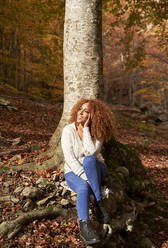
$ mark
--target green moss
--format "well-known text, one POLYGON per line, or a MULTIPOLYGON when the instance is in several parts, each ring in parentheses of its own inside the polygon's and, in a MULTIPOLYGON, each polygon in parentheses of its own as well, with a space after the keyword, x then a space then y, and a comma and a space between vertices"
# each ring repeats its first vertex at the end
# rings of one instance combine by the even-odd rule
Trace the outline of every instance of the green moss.
POLYGON ((146 172, 146 168, 142 165, 141 161, 138 156, 138 154, 134 151, 130 145, 125 145, 119 142, 113 137, 109 142, 104 144, 102 151, 102 153, 110 175, 113 179, 113 181, 116 180, 122 184, 124 183, 126 188, 126 194, 128 194, 128 196, 141 198, 142 199, 153 195, 157 193, 156 188, 152 181, 149 177, 146 172), (116 170, 116 168, 121 167, 123 166, 126 167, 129 171, 129 177, 123 178, 116 170))
POLYGON ((147 124, 144 122, 136 122, 136 126, 139 130, 144 131, 151 131, 151 127, 150 129, 147 124))
POLYGON ((128 130, 131 129, 135 129, 140 132, 143 132, 141 131, 152 133, 150 132, 154 133, 153 132, 155 133, 156 129, 155 127, 150 127, 152 126, 147 123, 148 122, 144 122, 136 120, 135 120, 128 118, 121 118, 123 119, 118 119, 117 121, 121 126, 123 128, 128 130))
POLYGON ((117 168, 121 166, 124 166, 129 170, 130 176, 134 176, 139 175, 144 176, 146 175, 146 171, 144 166, 142 164, 136 152, 128 145, 124 145, 116 140, 115 140, 114 136, 111 140, 103 145, 102 153, 105 160, 105 162, 108 167, 108 169, 112 168, 113 169, 117 168))
POLYGON ((53 206, 49 206, 47 210, 49 211, 53 211, 53 206))
POLYGON ((135 126, 132 120, 122 119, 118 119, 117 122, 118 123, 120 124, 122 128, 130 130, 129 129, 136 127, 135 126))

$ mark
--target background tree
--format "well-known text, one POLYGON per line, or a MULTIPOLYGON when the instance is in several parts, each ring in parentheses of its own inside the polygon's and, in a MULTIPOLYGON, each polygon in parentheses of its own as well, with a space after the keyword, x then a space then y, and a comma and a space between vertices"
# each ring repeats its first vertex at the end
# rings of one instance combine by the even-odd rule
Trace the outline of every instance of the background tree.
POLYGON ((105 73, 105 86, 107 94, 106 99, 113 103, 117 103, 116 100, 120 99, 119 103, 135 106, 136 105, 141 107, 142 105, 150 103, 150 106, 154 105, 157 106, 160 111, 166 111, 167 107, 165 95, 167 91, 167 82, 165 74, 167 70, 165 62, 157 60, 158 54, 163 58, 167 56, 167 42, 168 26, 167 5, 165 1, 132 1, 122 0, 120 1, 104 1, 105 15, 106 20, 104 23, 104 35, 105 73), (150 56, 151 52, 156 54, 156 58, 150 56), (157 92, 162 90, 162 94, 157 92), (164 106, 161 105, 164 101, 164 106))
POLYGON ((0 75, 0 84, 10 86, 18 90, 31 95, 36 95, 39 97, 48 98, 52 97, 58 101, 62 100, 63 85, 62 80, 62 73, 63 69, 62 62, 63 25, 64 11, 64 3, 61 1, 56 2, 51 0, 40 1, 36 2, 32 1, 5 1, 0 0, 1 13, 0 22, 0 36, 1 40, 0 49, 1 54, 0 61, 1 66, 0 75))
MULTIPOLYGON (((62 54, 63 32, 64 6, 64 1, 45 0, 36 2, 32 0, 28 1, 10 1, 0 1, 1 12, 0 21, 0 36, 1 40, 0 49, 1 53, 0 62, 0 84, 6 85, 27 93, 41 98, 50 99, 57 101, 63 101, 63 67, 62 54)), ((139 73, 144 74, 145 67, 145 75, 148 70, 155 70, 154 65, 148 67, 148 55, 153 45, 157 46, 157 52, 161 57, 166 56, 167 46, 167 8, 166 1, 153 0, 149 1, 124 0, 116 1, 103 0, 103 19, 104 25, 103 29, 104 47, 104 61, 105 89, 105 99, 111 101, 111 97, 109 93, 114 96, 112 97, 118 99, 120 104, 136 105, 139 98, 142 103, 148 100, 156 102, 156 98, 162 104, 166 105, 167 84, 165 80, 156 77, 152 86, 153 80, 148 82, 153 92, 150 96, 146 94, 148 90, 147 84, 140 84, 145 80, 140 78, 139 73), (163 94, 157 94, 158 87, 166 93, 163 94), (109 87, 114 89, 114 93, 109 87), (107 49, 105 46, 112 47, 107 49), (138 96, 134 94, 138 92, 138 96)), ((159 72, 164 64, 159 62, 158 67, 159 72)))

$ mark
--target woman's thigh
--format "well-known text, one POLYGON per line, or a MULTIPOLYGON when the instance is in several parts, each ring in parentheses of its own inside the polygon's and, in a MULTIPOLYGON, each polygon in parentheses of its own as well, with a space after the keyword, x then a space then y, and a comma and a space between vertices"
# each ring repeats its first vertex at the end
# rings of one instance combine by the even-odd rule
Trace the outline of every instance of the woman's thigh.
POLYGON ((85 180, 78 176, 73 172, 69 172, 65 174, 65 179, 68 185, 73 191, 77 193, 82 190, 89 190, 89 188, 90 188, 88 184, 85 180))
POLYGON ((95 157, 96 156, 90 155, 89 155, 85 157, 83 162, 84 170, 88 178, 88 180, 92 180, 97 181, 98 179, 99 183, 103 183, 102 182, 104 179, 106 175, 106 165, 95 157))
POLYGON ((105 178, 107 171, 106 165, 104 163, 97 159, 96 163, 97 162, 98 169, 100 172, 101 176, 101 180, 103 180, 105 178))

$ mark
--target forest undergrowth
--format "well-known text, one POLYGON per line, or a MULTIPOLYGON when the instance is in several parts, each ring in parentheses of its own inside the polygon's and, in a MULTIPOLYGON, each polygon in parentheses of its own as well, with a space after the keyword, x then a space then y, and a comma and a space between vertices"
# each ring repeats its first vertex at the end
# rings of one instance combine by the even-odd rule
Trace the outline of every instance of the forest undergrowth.
MULTIPOLYGON (((30 100, 19 96, 14 97, 8 94, 3 96, 11 102, 11 105, 18 109, 10 110, 5 107, 0 106, 0 189, 3 196, 12 192, 19 186, 27 186, 34 185, 36 181, 39 177, 47 178, 51 183, 53 180, 53 173, 59 173, 58 169, 45 171, 35 170, 37 171, 22 170, 16 171, 12 170, 15 166, 38 160, 37 155, 49 149, 48 143, 59 122, 62 112, 62 108, 61 104, 45 103, 41 101, 30 100)), ((168 201, 168 129, 148 123, 141 119, 136 120, 127 115, 121 114, 117 106, 113 106, 112 109, 116 113, 117 125, 117 139, 124 144, 130 144, 137 152, 143 164, 147 169, 147 173, 152 177, 160 194, 168 201)), ((22 233, 10 240, 0 235, 0 248, 15 247, 33 247, 37 248, 58 247, 86 247, 79 239, 79 229, 76 218, 68 218, 63 220, 61 218, 45 219, 39 221, 35 221, 25 227, 22 233)), ((24 199, 20 199, 20 201, 15 203, 10 201, 0 202, 0 218, 1 222, 13 219, 17 212, 21 211, 24 204, 24 199)), ((151 234, 151 239, 157 248, 168 248, 168 233, 163 229, 160 233, 151 234)), ((41 162, 47 158, 45 156, 41 158, 41 162)))

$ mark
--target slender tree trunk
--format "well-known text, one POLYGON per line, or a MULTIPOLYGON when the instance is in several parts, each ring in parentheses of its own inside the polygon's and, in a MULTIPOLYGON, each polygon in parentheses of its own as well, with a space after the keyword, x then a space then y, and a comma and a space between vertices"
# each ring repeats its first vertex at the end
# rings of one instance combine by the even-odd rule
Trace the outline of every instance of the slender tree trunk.
POLYGON ((5 35, 1 38, 3 39, 2 42, 3 59, 3 77, 6 83, 8 80, 8 68, 7 63, 8 65, 6 52, 8 48, 8 40, 5 35))
POLYGON ((132 101, 131 106, 135 106, 136 96, 135 97, 136 89, 136 83, 134 78, 133 77, 132 84, 132 101))
POLYGON ((132 82, 129 82, 129 104, 131 107, 132 103, 132 82))
POLYGON ((3 55, 4 49, 4 35, 2 30, 0 30, 0 48, 2 52, 2 55, 0 61, 0 77, 3 81, 4 77, 4 59, 3 55))
POLYGON ((28 90, 28 80, 27 65, 28 58, 29 54, 28 56, 29 50, 28 52, 25 48, 24 53, 24 58, 23 59, 24 63, 24 67, 23 71, 24 75, 24 82, 21 83, 23 84, 22 88, 24 91, 25 92, 29 91, 28 90))
MULTIPOLYGON (((31 70, 31 74, 29 71, 28 73, 27 88, 27 93, 29 93, 30 84, 31 85, 33 85, 34 84, 33 79, 34 74, 34 70, 31 70)), ((32 63, 33 63, 33 48, 30 48, 29 51, 29 62, 32 63)))
MULTIPOLYGON (((15 67, 15 76, 14 83, 15 81, 14 85, 17 90, 19 88, 19 84, 18 79, 19 81, 18 76, 18 63, 16 60, 15 67)), ((15 55, 17 58, 18 54, 18 43, 17 34, 17 30, 15 30, 14 43, 15 51, 16 51, 15 55)))
POLYGON ((51 146, 57 146, 57 140, 59 140, 58 134, 62 128, 67 122, 70 116, 70 111, 75 103, 81 98, 103 98, 103 78, 102 47, 102 6, 101 0, 67 0, 66 3, 65 13, 64 34, 64 103, 63 114, 59 125, 50 142, 51 146))
MULTIPOLYGON (((120 79, 119 86, 119 105, 122 105, 123 103, 123 83, 120 79)), ((125 79, 125 76, 124 77, 125 79)))
MULTIPOLYGON (((8 81, 13 87, 12 71, 13 73, 13 66, 9 61, 8 67, 7 65, 8 69, 8 81)), ((10 58, 13 57, 13 32, 11 32, 9 43, 8 52, 9 52, 9 56, 10 58)))
POLYGON ((20 50, 19 65, 19 69, 20 67, 19 73, 19 77, 20 85, 19 86, 23 85, 24 83, 24 70, 25 66, 24 61, 24 49, 25 49, 21 44, 20 46, 20 50))
POLYGON ((165 92, 164 90, 165 96, 165 111, 167 114, 168 110, 168 89, 165 88, 165 92))

